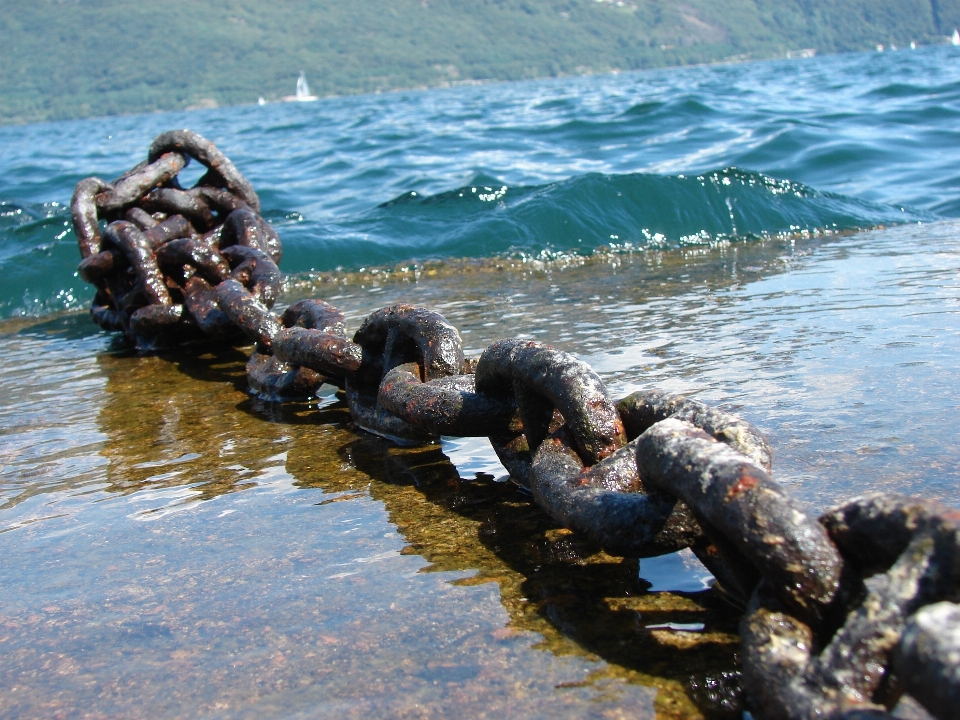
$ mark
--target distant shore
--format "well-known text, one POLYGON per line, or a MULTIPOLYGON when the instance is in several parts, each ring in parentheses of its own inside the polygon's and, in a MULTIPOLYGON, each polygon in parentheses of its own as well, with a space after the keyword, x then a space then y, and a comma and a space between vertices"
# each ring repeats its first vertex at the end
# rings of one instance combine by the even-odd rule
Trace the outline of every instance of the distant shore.
MULTIPOLYGON (((782 60, 800 61, 822 55, 837 55, 847 53, 819 53, 812 49, 799 49, 778 55, 762 56, 740 56, 686 63, 668 64, 628 70, 616 69, 570 74, 547 75, 520 79, 476 78, 454 81, 441 81, 437 83, 395 87, 366 91, 326 93, 312 97, 313 102, 353 96, 417 92, 463 87, 569 78, 614 75, 631 72, 642 72, 687 67, 699 67, 782 60)), ((0 118, 0 125, 20 125, 62 121, 180 112, 210 111, 223 108, 285 104, 297 104, 297 99, 293 94, 269 99, 261 96, 256 100, 221 104, 213 98, 201 98, 186 106, 96 115, 40 119, 16 119, 0 118)), ((886 47, 882 50, 872 50, 866 52, 908 52, 922 48, 918 43, 912 48, 886 47)), ((937 43, 943 45, 950 43, 937 43)))
POLYGON ((910 47, 947 42, 960 22, 960 11, 929 0, 904 0, 866 13, 861 0, 831 0, 811 9, 802 0, 691 0, 678 6, 650 0, 499 0, 495 3, 461 3, 450 0, 361 0, 347 6, 330 0, 295 0, 269 8, 226 0, 213 6, 179 3, 174 13, 165 3, 17 3, 0 0, 5 16, 17 19, 5 29, 6 62, 0 77, 0 124, 12 124, 223 107, 278 101, 294 92, 299 71, 304 71, 313 96, 328 97, 695 65, 910 47))

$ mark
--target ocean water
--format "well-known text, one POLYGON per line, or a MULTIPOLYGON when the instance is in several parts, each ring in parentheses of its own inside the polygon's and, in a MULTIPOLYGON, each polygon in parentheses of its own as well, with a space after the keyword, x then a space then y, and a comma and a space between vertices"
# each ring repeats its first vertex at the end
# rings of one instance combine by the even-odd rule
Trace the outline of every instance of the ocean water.
POLYGON ((74 274, 79 258, 66 209, 74 183, 88 175, 112 178, 141 159, 155 134, 187 126, 214 140, 252 181, 284 243, 285 299, 321 297, 344 309, 351 330, 376 307, 406 301, 437 309, 459 328, 470 355, 501 337, 533 337, 576 354, 596 367, 614 397, 651 385, 684 392, 743 415, 769 435, 775 451, 774 473, 813 513, 860 492, 889 489, 958 503, 960 431, 953 420, 960 387, 960 50, 933 48, 328 99, 322 101, 0 128, 0 391, 0 717, 445 717, 740 717, 735 613, 713 596, 705 573, 685 554, 645 562, 606 556, 550 521, 509 484, 484 441, 446 438, 440 445, 401 450, 354 429, 342 404, 329 392, 309 404, 271 405, 245 394, 245 347, 137 356, 94 327, 83 309, 92 295, 74 274))

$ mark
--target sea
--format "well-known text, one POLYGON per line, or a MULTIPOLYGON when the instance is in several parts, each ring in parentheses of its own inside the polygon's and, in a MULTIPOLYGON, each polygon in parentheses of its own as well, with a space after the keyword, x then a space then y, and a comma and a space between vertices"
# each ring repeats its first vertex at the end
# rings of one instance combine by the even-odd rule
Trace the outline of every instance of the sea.
MULTIPOLYGON (((572 353, 594 366, 614 399, 651 386, 682 393, 743 416, 770 437, 776 478, 813 515, 857 494, 882 490, 928 497, 956 506, 960 466, 960 48, 944 46, 398 92, 273 104, 0 127, 0 718, 434 718, 742 718, 736 612, 710 589, 712 578, 688 552, 642 560, 609 556, 548 518, 509 480, 486 439, 453 438, 404 449, 356 429, 333 387, 306 403, 269 404, 248 395, 243 368, 251 348, 199 346, 140 355, 92 324, 68 207, 74 183, 91 175, 110 180, 143 159, 154 135, 187 127, 214 141, 252 182, 283 242, 284 303, 317 296, 343 309, 351 332, 375 309, 404 301, 436 310, 459 329, 469 356, 504 336, 536 339, 572 353)), ((185 184, 201 174, 195 163, 183 172, 185 184)))

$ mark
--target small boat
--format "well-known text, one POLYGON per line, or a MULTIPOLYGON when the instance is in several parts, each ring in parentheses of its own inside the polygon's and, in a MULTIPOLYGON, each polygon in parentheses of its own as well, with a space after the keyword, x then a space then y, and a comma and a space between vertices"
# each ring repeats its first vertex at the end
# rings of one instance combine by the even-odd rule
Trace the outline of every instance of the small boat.
POLYGON ((296 100, 301 102, 306 101, 314 101, 319 100, 317 96, 311 94, 304 71, 301 71, 297 82, 296 91, 296 100))
POLYGON ((287 102, 310 102, 319 100, 318 96, 312 95, 309 88, 304 71, 301 70, 296 86, 296 94, 292 96, 286 96, 281 99, 287 102))
POLYGON ((951 40, 951 44, 954 46, 960 46, 960 31, 955 28, 952 35, 951 40))

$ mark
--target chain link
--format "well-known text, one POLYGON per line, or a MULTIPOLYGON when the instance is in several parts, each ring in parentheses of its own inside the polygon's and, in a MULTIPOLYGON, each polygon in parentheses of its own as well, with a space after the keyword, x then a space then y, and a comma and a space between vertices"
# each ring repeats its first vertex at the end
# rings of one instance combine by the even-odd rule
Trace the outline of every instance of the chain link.
POLYGON ((960 512, 934 502, 885 494, 856 498, 814 519, 771 477, 772 451, 763 435, 740 418, 678 395, 648 389, 613 403, 599 375, 575 356, 536 342, 511 339, 495 341, 477 360, 464 358, 459 332, 439 314, 406 304, 372 312, 350 341, 341 312, 321 300, 300 300, 278 316, 271 310, 281 291, 280 237, 259 214, 260 202, 251 184, 211 142, 188 129, 163 133, 151 144, 147 160, 110 183, 92 177, 78 182, 70 207, 81 256, 79 275, 97 289, 90 313, 95 323, 146 350, 201 340, 256 343, 246 369, 250 391, 270 401, 307 399, 327 382, 342 389, 355 426, 402 444, 432 442, 442 435, 487 437, 514 481, 529 489, 534 502, 560 524, 577 531, 611 554, 647 558, 689 547, 716 577, 715 590, 744 611, 740 627, 746 703, 758 718, 883 718, 907 691, 939 719, 956 718, 960 700, 960 588, 960 512), (208 170, 193 188, 181 188, 177 175, 193 158, 208 170))

